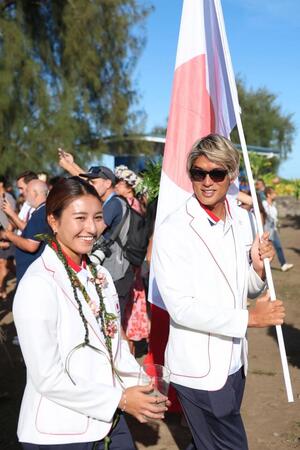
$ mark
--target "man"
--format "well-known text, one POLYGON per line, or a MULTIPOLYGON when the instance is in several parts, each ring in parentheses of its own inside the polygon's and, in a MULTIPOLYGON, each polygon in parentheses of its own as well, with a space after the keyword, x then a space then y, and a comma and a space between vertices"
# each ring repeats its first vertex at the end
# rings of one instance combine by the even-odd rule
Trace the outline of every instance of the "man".
MULTIPOLYGON (((103 215, 104 227, 102 236, 107 243, 120 223, 126 211, 126 203, 116 196, 115 189, 116 179, 114 174, 108 167, 102 166, 92 166, 87 173, 82 173, 83 171, 75 162, 71 154, 59 149, 59 164, 72 175, 76 176, 80 176, 89 180, 96 190, 103 203, 103 215)), ((125 221, 124 225, 118 231, 118 235, 114 243, 109 247, 110 255, 107 255, 103 261, 99 261, 110 273, 113 279, 119 298, 121 318, 123 319, 126 305, 129 300, 131 288, 134 280, 134 272, 132 267, 128 260, 124 257, 122 248, 118 243, 125 244, 129 225, 129 221, 125 221)), ((98 254, 96 250, 95 256, 98 254)))
POLYGON ((262 296, 248 312, 247 307, 247 296, 252 297, 259 295, 265 286, 265 274, 262 258, 273 257, 273 249, 265 232, 260 243, 257 236, 252 246, 252 235, 248 212, 238 207, 233 201, 231 206, 226 197, 230 185, 237 176, 239 164, 239 154, 230 141, 218 135, 209 135, 195 143, 188 157, 187 166, 194 193, 182 207, 167 217, 157 230, 153 250, 153 268, 158 287, 170 316, 170 333, 165 355, 166 366, 171 370, 171 380, 177 392, 193 436, 194 448, 204 450, 244 450, 248 448, 246 435, 240 414, 240 410, 247 368, 247 348, 246 337, 247 327, 263 327, 283 323, 284 309, 281 301, 270 302, 267 295, 262 296))
POLYGON ((264 180, 262 179, 257 179, 255 183, 255 186, 257 194, 262 202, 263 201, 266 199, 265 190, 266 186, 264 180))
POLYGON ((34 210, 34 208, 28 204, 27 199, 27 188, 30 181, 38 179, 37 175, 31 171, 25 171, 20 174, 17 178, 17 187, 19 191, 20 195, 24 196, 24 202, 21 209, 18 215, 13 207, 8 202, 4 200, 2 208, 6 214, 19 231, 18 234, 22 234, 21 233, 24 229, 34 210))
POLYGON ((13 231, 7 230, 2 232, 2 238, 11 241, 16 247, 16 269, 17 281, 18 283, 31 263, 40 256, 44 248, 45 243, 38 240, 34 237, 38 234, 49 233, 50 231, 46 218, 46 214, 45 203, 48 191, 48 188, 46 183, 40 180, 34 179, 27 184, 27 201, 30 206, 35 209, 23 231, 21 236, 16 235, 13 231))

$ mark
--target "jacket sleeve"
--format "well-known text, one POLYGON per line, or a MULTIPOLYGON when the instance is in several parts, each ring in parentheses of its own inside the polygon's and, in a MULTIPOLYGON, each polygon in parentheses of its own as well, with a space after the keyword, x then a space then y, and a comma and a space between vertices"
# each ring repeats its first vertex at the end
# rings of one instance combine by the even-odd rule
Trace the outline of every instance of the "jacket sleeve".
POLYGON ((123 387, 126 388, 138 385, 139 384, 140 368, 141 367, 132 354, 131 354, 128 343, 125 339, 122 338, 119 353, 120 356, 117 362, 116 366, 122 379, 123 387))
POLYGON ((65 407, 96 419, 106 422, 111 422, 122 394, 121 388, 116 388, 101 382, 87 381, 76 376, 76 386, 72 383, 64 368, 65 361, 63 361, 60 355, 58 336, 59 328, 63 326, 59 312, 55 282, 38 274, 32 275, 24 277, 20 283, 14 300, 13 313, 21 348, 27 369, 27 376, 30 377, 37 391, 44 397, 65 407))
POLYGON ((250 267, 249 273, 248 284, 248 297, 251 299, 255 298, 261 294, 263 292, 266 287, 266 282, 262 280, 261 279, 258 275, 253 268, 252 264, 250 267))
MULTIPOLYGON (((229 308, 220 307, 216 302, 213 306, 208 292, 204 293, 200 296, 196 297, 192 286, 195 280, 191 280, 191 261, 189 253, 183 237, 179 238, 175 236, 172 227, 166 227, 162 226, 157 232, 154 244, 152 258, 152 265, 158 288, 171 318, 177 326, 201 332, 217 334, 224 336, 241 338, 245 336, 248 322, 248 310, 229 308)), ((199 273, 199 279, 195 282, 200 283, 205 275, 204 273, 199 273)))

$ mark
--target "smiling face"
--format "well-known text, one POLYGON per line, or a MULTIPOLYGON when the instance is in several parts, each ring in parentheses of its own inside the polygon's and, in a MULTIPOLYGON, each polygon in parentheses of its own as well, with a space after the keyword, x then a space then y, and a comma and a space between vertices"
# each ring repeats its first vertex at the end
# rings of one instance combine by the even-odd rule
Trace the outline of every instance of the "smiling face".
POLYGON ((81 260, 82 255, 90 252, 95 242, 98 238, 103 230, 104 226, 102 214, 102 207, 100 201, 93 195, 86 194, 76 198, 64 208, 59 218, 55 218, 51 213, 48 217, 48 222, 63 250, 72 260, 79 264, 81 260))
MULTIPOLYGON (((227 173, 223 181, 218 181, 216 182, 211 179, 209 175, 206 175, 203 181, 192 181, 193 189, 196 196, 199 202, 216 214, 217 216, 222 218, 224 211, 224 203, 228 189, 231 183, 230 177, 227 173)), ((202 155, 195 160, 193 164, 193 168, 197 168, 201 169, 205 171, 211 171, 214 169, 219 169, 223 170, 225 168, 219 164, 214 163, 209 160, 206 156, 202 155)))

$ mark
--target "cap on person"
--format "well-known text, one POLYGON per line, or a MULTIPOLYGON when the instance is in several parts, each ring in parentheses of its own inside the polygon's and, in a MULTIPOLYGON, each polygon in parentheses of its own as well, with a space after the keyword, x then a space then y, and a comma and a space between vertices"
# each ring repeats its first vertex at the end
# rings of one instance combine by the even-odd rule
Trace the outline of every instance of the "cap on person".
POLYGON ((111 181, 114 186, 116 182, 116 179, 114 174, 108 167, 102 166, 92 166, 88 171, 88 172, 83 174, 79 174, 80 177, 82 177, 90 179, 97 179, 95 178, 107 179, 111 181))

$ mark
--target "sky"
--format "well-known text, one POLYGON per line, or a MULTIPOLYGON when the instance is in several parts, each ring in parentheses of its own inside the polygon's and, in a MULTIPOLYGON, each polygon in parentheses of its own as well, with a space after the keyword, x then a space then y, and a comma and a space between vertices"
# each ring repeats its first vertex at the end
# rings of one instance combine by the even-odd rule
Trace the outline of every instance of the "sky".
MULTIPOLYGON (((292 113, 296 131, 292 153, 289 154, 288 160, 282 163, 279 170, 279 175, 287 179, 300 178, 300 59, 299 55, 300 39, 300 0, 221 0, 227 36, 234 72, 242 77, 248 89, 264 87, 277 96, 277 102, 284 114, 292 113)), ((146 24, 147 43, 139 60, 134 76, 134 82, 140 94, 140 105, 145 111, 147 115, 146 129, 148 133, 154 126, 165 126, 169 111, 178 37, 182 6, 182 0, 150 0, 155 9, 148 18, 146 24)))

